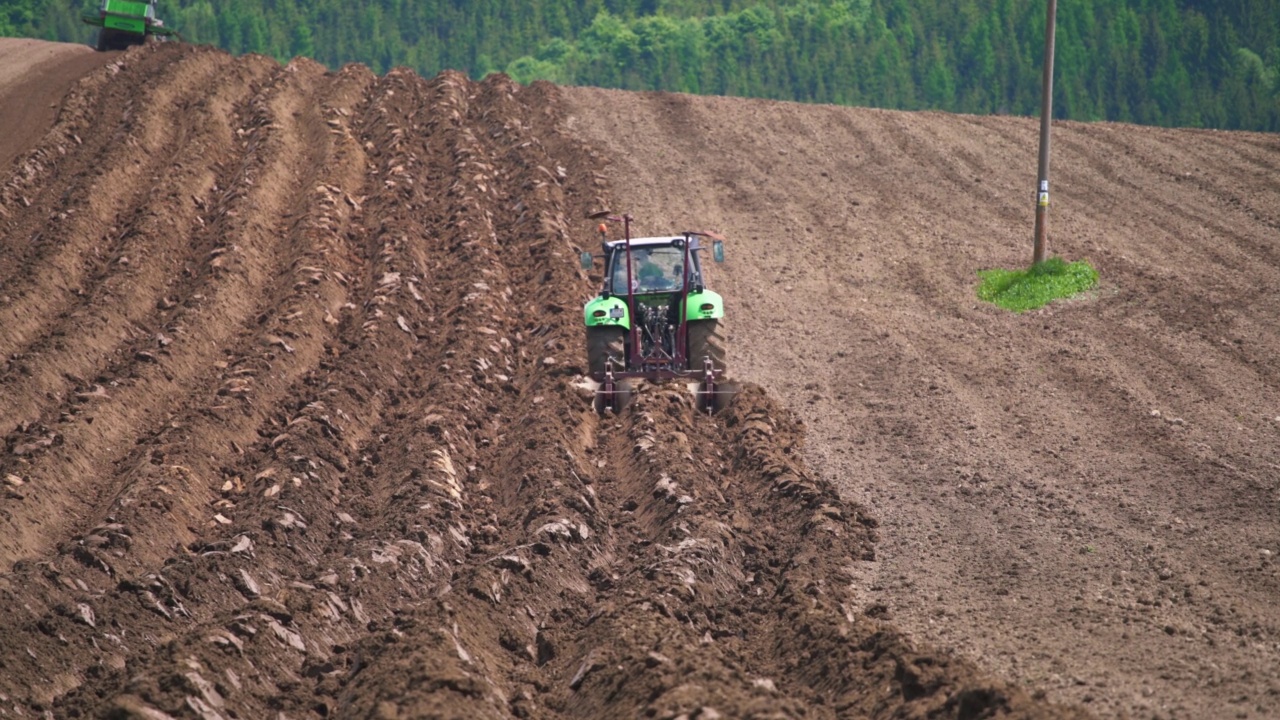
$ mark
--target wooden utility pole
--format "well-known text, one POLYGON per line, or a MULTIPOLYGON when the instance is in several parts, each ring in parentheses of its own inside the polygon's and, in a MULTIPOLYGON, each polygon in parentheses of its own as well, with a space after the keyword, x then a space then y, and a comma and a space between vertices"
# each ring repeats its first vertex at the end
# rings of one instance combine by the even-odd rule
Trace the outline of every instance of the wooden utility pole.
POLYGON ((1043 68, 1040 143, 1039 151, 1038 186, 1033 249, 1033 264, 1046 260, 1047 249, 1049 193, 1050 141, 1050 123, 1052 115, 1053 76, 1056 15, 1056 0, 1048 0, 1043 68))

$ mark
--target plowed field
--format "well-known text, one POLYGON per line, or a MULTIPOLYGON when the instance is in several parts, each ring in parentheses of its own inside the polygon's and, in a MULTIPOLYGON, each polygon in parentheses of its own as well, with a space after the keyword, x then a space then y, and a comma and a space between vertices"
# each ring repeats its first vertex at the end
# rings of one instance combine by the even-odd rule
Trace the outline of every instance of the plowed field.
POLYGON ((598 418, 576 388, 583 366, 580 303, 594 285, 577 267, 576 250, 593 234, 583 215, 612 201, 596 154, 564 131, 560 91, 445 73, 429 81, 400 70, 380 78, 358 66, 332 74, 306 59, 289 64, 166 43, 106 57, 69 91, 32 146, 18 148, 0 183, 0 568, 0 715, 11 717, 761 717, 1066 715, 956 659, 915 648, 856 599, 856 580, 874 556, 875 522, 805 467, 798 419, 754 385, 713 420, 698 416, 684 388, 650 388, 619 418, 598 418))
POLYGON ((1280 715, 1280 442, 1280 136, 1055 122, 1049 247, 1069 259, 1089 259, 1101 273, 1101 287, 1081 299, 1017 317, 976 300, 977 269, 1022 267, 1030 260, 1038 132, 1036 119, 912 113, 584 89, 568 90, 571 129, 614 161, 605 172, 618 204, 656 227, 710 226, 734 239, 722 278, 734 303, 731 366, 781 399, 808 423, 808 466, 882 522, 877 557, 855 584, 862 604, 883 604, 908 636, 965 656, 1008 679, 1109 716, 1211 718, 1280 715))
POLYGON ((1271 137, 1071 125, 1063 133, 1053 230, 1060 252, 1095 259, 1105 283, 1091 298, 1020 318, 975 305, 972 270, 1021 261, 1029 174, 1017 170, 1031 122, 519 86, 506 80, 341 70, 166 43, 109 55, 71 51, 0 77, 0 107, 47 106, 4 139, 0 194, 0 717, 403 718, 1074 717, 1089 703, 1108 714, 1274 714, 1278 578, 1265 550, 1277 548, 1276 242, 1280 145, 1271 137), (719 274, 734 323, 729 367, 746 388, 725 413, 702 418, 684 387, 646 387, 620 417, 596 417, 577 386, 584 368, 580 307, 598 281, 577 269, 576 254, 596 241, 584 214, 604 207, 633 212, 649 232, 712 226, 730 236, 730 261, 719 274))

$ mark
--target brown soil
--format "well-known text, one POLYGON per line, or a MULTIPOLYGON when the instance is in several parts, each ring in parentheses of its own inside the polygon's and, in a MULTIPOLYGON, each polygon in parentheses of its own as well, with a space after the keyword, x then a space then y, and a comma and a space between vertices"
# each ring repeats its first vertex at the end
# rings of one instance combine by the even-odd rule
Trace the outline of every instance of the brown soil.
POLYGON ((584 214, 609 203, 615 189, 593 172, 607 161, 566 132, 561 91, 446 73, 430 81, 400 70, 380 78, 356 65, 334 74, 305 59, 287 65, 171 43, 118 53, 70 87, 57 114, 0 176, 0 717, 458 717, 597 718, 1072 717, 1080 712, 1047 704, 955 657, 910 644, 868 597, 877 537, 873 517, 805 467, 801 421, 755 385, 715 418, 698 416, 684 387, 647 387, 621 417, 598 418, 576 388, 584 367, 580 306, 594 284, 576 268, 576 251, 593 236, 584 214))
POLYGON ((0 107, 0 157, 0 168, 7 168, 14 158, 32 146, 51 126, 70 87, 91 70, 112 61, 119 53, 97 53, 85 46, 28 39, 5 39, 0 45, 0 97, 7 99, 0 107))
POLYGON ((1280 485, 1280 136, 1059 122, 1054 131, 1051 249, 1071 259, 1089 259, 1101 273, 1101 287, 1081 299, 1018 316, 976 301, 976 270, 1028 263, 1035 188, 1037 122, 1031 119, 892 112, 729 99, 569 89, 570 129, 613 161, 603 167, 618 207, 637 216, 641 232, 710 226, 732 239, 721 278, 732 323, 730 368, 776 394, 808 424, 808 465, 882 523, 876 562, 857 565, 852 591, 857 607, 884 607, 909 638, 957 653, 1015 683, 1111 717, 1280 717, 1280 576, 1277 513, 1280 485))

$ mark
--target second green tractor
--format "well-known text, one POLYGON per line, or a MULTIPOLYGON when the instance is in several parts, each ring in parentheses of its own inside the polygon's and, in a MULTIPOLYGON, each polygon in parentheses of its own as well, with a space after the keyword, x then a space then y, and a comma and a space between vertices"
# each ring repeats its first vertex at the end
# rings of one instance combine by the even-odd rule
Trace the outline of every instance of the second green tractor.
POLYGON ((85 23, 99 28, 94 45, 98 51, 119 50, 145 43, 148 38, 165 39, 180 36, 175 29, 166 27, 163 21, 157 18, 155 0, 103 0, 97 13, 86 13, 81 17, 85 23))

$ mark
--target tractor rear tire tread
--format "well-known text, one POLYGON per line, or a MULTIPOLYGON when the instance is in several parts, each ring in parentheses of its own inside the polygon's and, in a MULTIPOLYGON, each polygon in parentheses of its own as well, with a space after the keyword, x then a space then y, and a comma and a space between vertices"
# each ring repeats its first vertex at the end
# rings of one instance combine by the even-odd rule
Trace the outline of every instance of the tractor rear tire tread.
POLYGON ((605 371, 606 361, 611 357, 615 359, 614 368, 621 371, 625 363, 625 329, 618 327, 610 326, 587 328, 586 336, 589 374, 593 377, 601 376, 605 371))
POLYGON ((727 340, 724 320, 720 319, 688 321, 688 357, 691 370, 700 370, 703 366, 704 357, 709 356, 717 372, 723 374, 727 367, 727 340))

